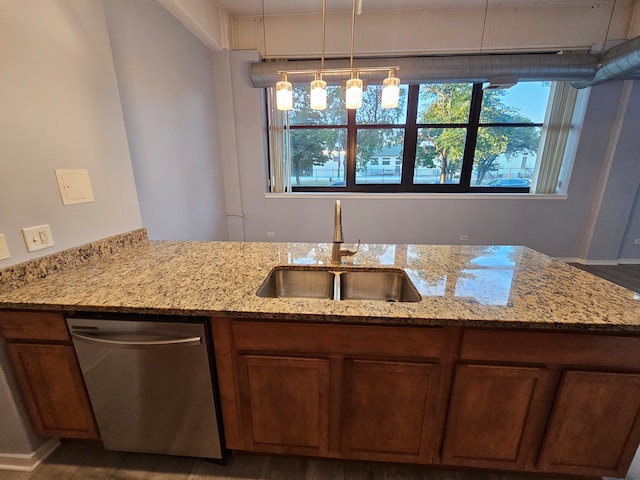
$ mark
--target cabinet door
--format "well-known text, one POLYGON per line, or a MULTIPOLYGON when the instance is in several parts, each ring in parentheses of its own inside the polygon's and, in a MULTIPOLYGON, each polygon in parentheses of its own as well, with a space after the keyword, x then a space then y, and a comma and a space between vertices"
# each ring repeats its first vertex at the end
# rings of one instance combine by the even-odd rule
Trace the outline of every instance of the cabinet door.
POLYGON ((541 415, 545 401, 544 386, 547 375, 546 369, 531 367, 476 365, 470 364, 456 367, 445 434, 442 458, 445 464, 485 468, 503 468, 523 470, 531 453, 536 427, 541 421, 541 415))
POLYGON ((542 471, 583 475, 624 477, 631 462, 640 439, 640 374, 632 374, 578 371, 566 371, 563 377, 541 452, 539 467, 542 471))
POLYGON ((8 345, 8 351, 35 427, 39 434, 46 436, 57 436, 67 438, 97 439, 99 437, 82 377, 73 348, 65 345, 43 345, 14 343, 8 345))
POLYGON ((347 458, 423 463, 430 463, 433 457, 436 420, 435 415, 440 369, 438 365, 428 364, 359 360, 353 360, 345 362, 342 420, 342 451, 347 458))
POLYGON ((329 411, 329 360, 313 358, 249 355, 239 355, 238 360, 240 397, 245 444, 249 450, 267 452, 312 455, 326 454, 328 447, 329 411))

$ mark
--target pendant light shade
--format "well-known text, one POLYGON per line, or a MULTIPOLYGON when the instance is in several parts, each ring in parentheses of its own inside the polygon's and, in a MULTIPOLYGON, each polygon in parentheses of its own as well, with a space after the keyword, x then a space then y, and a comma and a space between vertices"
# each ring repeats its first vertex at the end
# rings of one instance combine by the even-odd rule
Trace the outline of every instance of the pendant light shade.
POLYGON ((318 110, 325 110, 327 107, 327 83, 321 79, 319 74, 316 74, 316 79, 311 82, 310 91, 310 108, 318 110))
POLYGON ((363 82, 357 75, 346 81, 346 109, 359 109, 362 105, 363 82))
POLYGON ((388 78, 384 79, 383 84, 382 95, 381 102, 382 108, 396 108, 398 107, 400 91, 400 79, 395 76, 393 70, 390 70, 388 78))
POLYGON ((286 74, 281 74, 281 81, 276 83, 276 108, 279 110, 292 110, 293 104, 292 85, 289 81, 288 83, 286 74))

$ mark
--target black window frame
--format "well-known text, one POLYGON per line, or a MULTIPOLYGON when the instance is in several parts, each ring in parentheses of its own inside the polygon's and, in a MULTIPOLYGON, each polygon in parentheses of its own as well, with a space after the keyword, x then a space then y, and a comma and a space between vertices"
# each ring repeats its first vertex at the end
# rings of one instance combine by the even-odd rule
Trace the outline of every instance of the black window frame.
POLYGON ((347 124, 295 124, 288 127, 291 131, 299 129, 346 129, 345 185, 325 186, 300 186, 292 185, 291 190, 295 192, 360 193, 530 193, 530 187, 483 186, 471 186, 474 157, 479 127, 543 127, 543 123, 534 122, 522 123, 482 123, 480 120, 483 96, 483 83, 473 83, 468 121, 464 123, 446 124, 417 123, 420 84, 408 85, 407 110, 405 123, 383 124, 356 124, 356 109, 347 109, 347 124), (422 128, 466 128, 465 146, 459 183, 436 184, 432 183, 418 184, 413 183, 417 144, 418 130, 422 128), (372 183, 356 184, 356 157, 358 129, 404 129, 404 139, 401 177, 400 184, 376 184, 372 183))

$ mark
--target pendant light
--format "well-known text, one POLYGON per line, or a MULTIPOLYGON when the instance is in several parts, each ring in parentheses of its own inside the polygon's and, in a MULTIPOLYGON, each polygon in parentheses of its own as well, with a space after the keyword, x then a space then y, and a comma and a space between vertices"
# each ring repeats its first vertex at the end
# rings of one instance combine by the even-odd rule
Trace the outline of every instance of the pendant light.
POLYGON ((282 73, 280 81, 276 83, 276 106, 278 110, 292 110, 293 104, 292 84, 288 82, 286 73, 282 73))
POLYGON ((326 2, 326 0, 322 0, 322 38, 321 61, 321 71, 315 73, 315 79, 311 82, 310 89, 310 105, 311 109, 321 110, 325 110, 327 106, 327 83, 322 79, 322 75, 321 73, 324 68, 325 35, 326 2))
POLYGON ((389 72, 389 76, 383 81, 383 85, 381 103, 382 108, 396 108, 398 107, 400 91, 400 79, 395 76, 395 70, 391 69, 389 72))
POLYGON ((363 86, 363 81, 359 77, 357 72, 352 72, 352 76, 346 83, 346 109, 356 109, 361 108, 362 104, 363 86))
POLYGON ((318 110, 322 110, 326 109, 327 105, 327 83, 321 79, 321 74, 316 72, 316 79, 311 82, 310 89, 310 108, 318 110))
MULTIPOLYGON (((347 109, 356 109, 361 108, 363 101, 363 81, 360 77, 360 73, 368 73, 388 71, 388 78, 383 80, 381 108, 397 108, 399 102, 400 88, 400 81, 396 76, 399 66, 353 67, 353 58, 355 35, 356 0, 352 0, 351 39, 349 62, 349 67, 333 68, 325 69, 325 50, 326 0, 322 0, 322 44, 320 69, 305 69, 277 70, 281 80, 276 83, 276 109, 281 110, 293 110, 292 84, 287 79, 287 75, 314 75, 314 79, 310 84, 310 108, 318 110, 323 110, 327 108, 327 82, 322 79, 324 74, 338 74, 342 76, 349 73, 350 77, 346 82, 345 103, 347 109)), ((360 14, 361 5, 358 7, 358 14, 360 14)), ((264 16, 264 0, 263 1, 263 18, 264 16)), ((265 51, 266 49, 266 35, 265 37, 265 51)))

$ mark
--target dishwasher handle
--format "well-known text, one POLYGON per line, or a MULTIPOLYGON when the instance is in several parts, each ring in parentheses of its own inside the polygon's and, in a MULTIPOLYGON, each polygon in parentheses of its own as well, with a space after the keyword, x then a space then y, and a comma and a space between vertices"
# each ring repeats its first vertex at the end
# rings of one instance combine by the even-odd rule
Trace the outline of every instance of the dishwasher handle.
POLYGON ((153 340, 126 340, 122 339, 122 335, 115 336, 103 335, 92 335, 85 333, 80 333, 76 331, 71 331, 72 338, 82 342, 102 345, 106 345, 117 348, 136 348, 145 347, 168 346, 176 345, 183 346, 193 346, 200 345, 202 342, 201 336, 172 338, 153 340))

